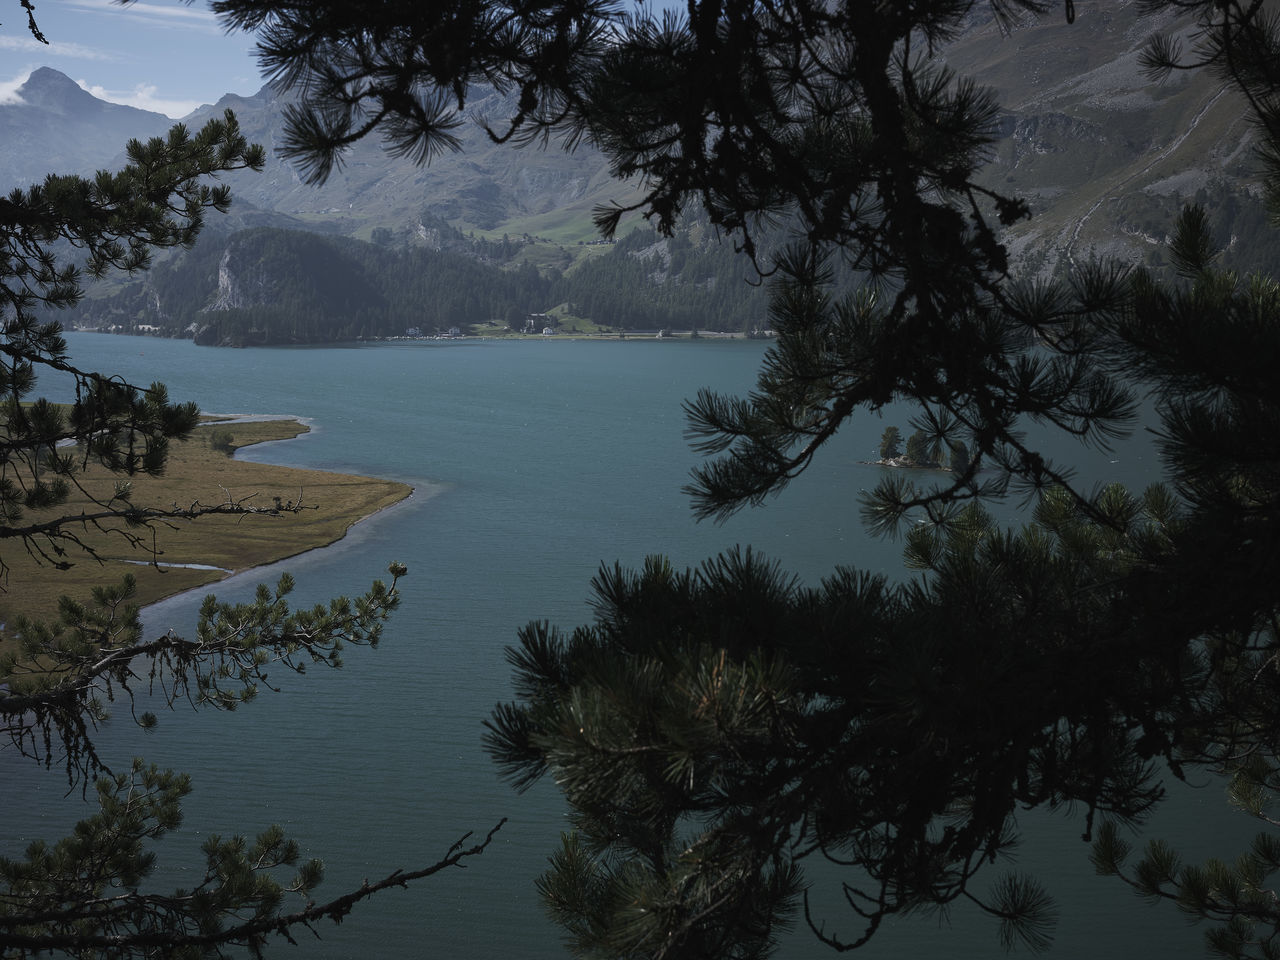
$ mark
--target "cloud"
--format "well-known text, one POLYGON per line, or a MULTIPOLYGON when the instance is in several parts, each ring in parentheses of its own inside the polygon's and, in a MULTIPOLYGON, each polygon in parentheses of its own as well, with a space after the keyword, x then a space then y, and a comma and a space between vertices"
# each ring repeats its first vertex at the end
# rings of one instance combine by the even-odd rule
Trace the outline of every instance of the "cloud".
POLYGON ((25 103, 17 93, 17 89, 23 85, 29 77, 30 70, 23 72, 13 79, 8 81, 0 81, 0 105, 7 104, 22 104, 25 103))
POLYGON ((66 0, 66 6, 89 12, 106 14, 114 18, 125 17, 154 26, 192 30, 221 35, 224 31, 210 11, 183 6, 165 6, 153 3, 133 2, 122 5, 111 0, 66 0))
POLYGON ((0 50, 7 50, 38 54, 42 57, 62 57, 87 60, 108 61, 119 61, 119 55, 74 43, 54 41, 48 44, 41 43, 29 37, 16 37, 0 36, 0 50))
POLYGON ((158 96, 158 89, 155 85, 140 83, 130 92, 110 91, 100 85, 90 85, 81 79, 76 82, 85 90, 99 99, 114 103, 126 105, 163 114, 173 119, 177 119, 187 115, 201 105, 200 101, 184 99, 170 99, 158 96))

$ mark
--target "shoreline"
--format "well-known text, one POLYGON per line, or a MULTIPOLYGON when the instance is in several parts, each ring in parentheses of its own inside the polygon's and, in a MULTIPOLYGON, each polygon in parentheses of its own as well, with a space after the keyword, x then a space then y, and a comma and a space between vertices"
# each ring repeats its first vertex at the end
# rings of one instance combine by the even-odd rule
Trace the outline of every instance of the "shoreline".
MULTIPOLYGON (((185 629, 174 625, 154 625, 148 621, 163 616, 167 606, 184 603, 196 590, 205 594, 216 592, 221 600, 235 601, 222 595, 222 589, 237 590, 244 586, 266 583, 270 588, 284 571, 276 568, 343 542, 354 534, 357 538, 362 534, 357 528, 369 521, 381 519, 385 515, 405 507, 419 496, 420 488, 409 485, 411 493, 358 518, 348 525, 342 535, 326 543, 317 544, 290 555, 280 557, 252 566, 227 572, 220 578, 173 592, 142 605, 139 612, 146 630, 185 629)), ((387 576, 386 563, 369 573, 364 585, 387 576)), ((444 486, 425 492, 424 499, 429 499, 437 495, 444 486)))
MULTIPOLYGON (((165 476, 137 481, 134 501, 141 504, 243 502, 266 505, 260 514, 217 514, 154 526, 157 555, 148 554, 148 544, 122 548, 120 539, 103 534, 93 542, 102 562, 82 553, 69 570, 51 573, 48 564, 38 564, 24 553, 10 557, 10 581, 0 597, 0 625, 20 614, 44 621, 56 616, 58 596, 87 599, 93 587, 117 582, 125 573, 134 577, 138 589, 132 601, 144 610, 193 590, 208 589, 231 578, 332 545, 346 538, 359 524, 431 490, 407 483, 369 476, 308 469, 235 458, 236 449, 297 438, 311 429, 297 417, 262 419, 223 418, 206 420, 185 443, 175 444, 165 476), (230 428, 236 440, 231 455, 211 449, 211 433, 230 428), (273 500, 283 503, 278 512, 270 507, 273 500)), ((90 484, 108 485, 116 479, 102 471, 89 477, 90 484)), ((80 505, 72 503, 62 513, 73 514, 80 505)))
POLYGON ((951 468, 940 463, 922 464, 910 460, 905 456, 901 455, 896 457, 865 461, 860 463, 896 468, 935 471, 952 472, 951 468))
MULTIPOLYGON (((764 330, 757 333, 708 331, 698 330, 696 337, 691 330, 645 330, 604 333, 596 332, 557 332, 550 334, 503 332, 495 331, 487 333, 422 335, 418 336, 398 335, 331 341, 301 341, 235 345, 213 344, 208 346, 242 349, 249 347, 320 347, 375 343, 486 342, 549 342, 562 341, 585 342, 627 342, 772 341, 776 339, 775 331, 764 330)), ((190 340, 190 337, 170 337, 151 333, 72 327, 69 332, 166 340, 190 340)))
MULTIPOLYGON (((262 561, 231 569, 198 563, 166 564, 160 562, 160 567, 201 569, 220 572, 224 575, 210 582, 217 583, 328 547, 345 539, 356 526, 405 504, 417 495, 418 487, 408 483, 360 474, 351 474, 332 471, 293 467, 265 462, 237 460, 236 455, 242 449, 270 444, 291 442, 310 432, 310 419, 288 414, 211 414, 209 423, 223 426, 234 423, 296 423, 302 428, 291 436, 262 439, 236 447, 231 456, 235 462, 256 466, 268 471, 295 471, 403 488, 403 492, 396 498, 381 502, 373 509, 363 513, 349 514, 350 518, 336 535, 322 542, 313 542, 292 553, 271 557, 262 561)), ((189 590, 182 591, 160 597, 144 606, 144 610, 162 601, 176 598, 189 590)), ((300 513, 282 515, 285 522, 302 517, 300 513)))

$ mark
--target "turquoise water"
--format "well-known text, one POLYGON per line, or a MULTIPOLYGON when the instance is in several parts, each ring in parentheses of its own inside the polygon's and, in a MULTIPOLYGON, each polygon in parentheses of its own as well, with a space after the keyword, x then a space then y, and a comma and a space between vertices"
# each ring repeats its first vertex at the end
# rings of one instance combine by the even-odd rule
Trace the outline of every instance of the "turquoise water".
MULTIPOLYGON (((178 709, 148 734, 121 720, 102 732, 103 756, 124 767, 134 754, 193 774, 184 828, 164 843, 162 857, 195 863, 203 835, 248 832, 278 821, 329 869, 320 899, 392 871, 432 863, 466 830, 482 834, 504 816, 510 819, 489 851, 459 870, 375 897, 338 928, 324 923, 320 940, 277 946, 273 956, 348 957, 552 958, 562 956, 555 931, 543 918, 532 887, 562 827, 555 790, 545 784, 520 797, 499 781, 481 749, 481 722, 496 702, 511 698, 503 650, 524 622, 544 618, 568 627, 587 620, 587 584, 601 562, 635 565, 656 551, 689 566, 736 544, 750 544, 811 583, 840 563, 901 575, 899 544, 868 539, 857 522, 857 493, 877 481, 881 469, 861 462, 873 458, 886 422, 906 426, 906 414, 852 423, 811 470, 766 509, 743 512, 722 526, 693 523, 681 487, 696 459, 684 442, 681 401, 703 386, 736 393, 749 390, 764 348, 755 342, 436 342, 326 348, 213 350, 181 341, 70 335, 73 361, 142 383, 158 380, 209 412, 299 414, 314 430, 301 439, 251 449, 245 455, 273 462, 396 478, 415 485, 415 497, 359 525, 338 545, 221 583, 216 593, 235 600, 286 568, 297 576, 299 603, 360 590, 394 559, 409 564, 403 602, 377 651, 350 650, 343 671, 274 676, 284 688, 231 715, 178 709)), ((1054 957, 1203 956, 1200 935, 1169 910, 1147 908, 1112 881, 1094 880, 1074 822, 1036 818, 1018 868, 1040 873, 1064 910, 1054 957)), ((61 777, 0 752, 0 799, 6 812, 0 854, 14 855, 35 837, 59 837, 85 810, 61 777)), ((1000 955, 993 927, 959 908, 942 927, 936 917, 900 922, 860 955, 874 957, 984 957, 1000 955)), ((1201 856, 1236 828, 1225 816, 1219 788, 1178 796, 1155 826, 1201 856)), ((1151 445, 1141 434, 1116 452, 1072 454, 1085 478, 1143 485, 1156 475, 1151 445)), ((146 612, 148 631, 191 630, 201 595, 167 600, 146 612)), ((802 931, 779 954, 790 959, 833 955, 802 931)), ((851 917, 835 912, 835 928, 853 933, 851 917)))

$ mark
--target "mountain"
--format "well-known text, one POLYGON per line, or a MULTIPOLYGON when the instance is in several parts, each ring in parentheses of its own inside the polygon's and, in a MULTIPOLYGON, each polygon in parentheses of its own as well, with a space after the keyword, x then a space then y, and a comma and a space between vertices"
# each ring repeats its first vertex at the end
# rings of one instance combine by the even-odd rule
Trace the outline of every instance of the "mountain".
POLYGON ((1137 0, 1117 0, 1079 6, 1075 24, 1065 24, 1060 9, 1043 18, 1028 18, 1006 33, 992 16, 979 18, 939 56, 946 66, 992 90, 1000 104, 999 134, 986 175, 987 185, 1028 198, 1034 218, 1009 230, 1008 243, 1015 258, 1034 270, 1049 272, 1096 252, 1161 265, 1166 235, 1183 204, 1197 198, 1211 208, 1221 243, 1241 247, 1232 253, 1241 266, 1280 266, 1274 252, 1240 242, 1246 236, 1257 236, 1265 220, 1257 205, 1246 200, 1258 194, 1248 109, 1237 94, 1204 70, 1178 73, 1157 83, 1142 70, 1139 56, 1149 37, 1160 32, 1181 39, 1185 51, 1193 24, 1189 18, 1143 12, 1137 0))
MULTIPOLYGON (((324 186, 305 185, 295 169, 275 155, 274 148, 282 139, 284 99, 267 87, 250 97, 229 95, 186 116, 182 122, 192 129, 232 108, 247 138, 268 147, 265 170, 228 175, 236 199, 231 220, 209 219, 213 230, 263 225, 302 228, 368 238, 375 227, 426 240, 424 219, 442 219, 463 230, 538 235, 572 243, 597 237, 590 215, 594 206, 630 195, 630 189, 611 179, 604 158, 590 147, 567 153, 556 148, 517 150, 493 144, 480 122, 472 119, 457 130, 463 151, 438 157, 425 167, 386 154, 375 138, 357 144, 324 186)), ((0 190, 37 182, 50 172, 90 174, 99 168, 123 165, 126 140, 161 135, 174 123, 163 115, 100 101, 57 70, 40 67, 17 92, 20 102, 0 105, 0 190)), ((506 115, 503 98, 491 94, 474 97, 469 105, 472 117, 506 115)))
MULTIPOLYGON (((991 89, 1000 106, 985 184, 1027 198, 1035 216, 1008 229, 1005 239, 1017 266, 1044 275, 1097 254, 1164 267, 1171 225, 1185 202, 1204 203, 1228 267, 1280 272, 1280 250, 1257 198, 1247 107, 1210 74, 1190 71, 1156 84, 1141 70, 1140 52, 1153 31, 1187 37, 1190 19, 1142 13, 1138 0, 1079 6, 1075 24, 1065 24, 1060 11, 1005 27, 981 4, 956 39, 931 53, 938 64, 991 89)), ((554 309, 618 327, 688 326, 750 327, 763 315, 758 299, 730 295, 745 270, 702 220, 692 217, 676 238, 657 238, 641 223, 638 235, 613 246, 595 246, 592 208, 634 195, 632 186, 614 181, 602 156, 588 145, 575 151, 519 149, 493 144, 480 122, 472 118, 458 129, 462 151, 437 157, 424 168, 385 153, 376 138, 358 143, 323 187, 308 186, 273 150, 281 141, 285 100, 268 87, 251 97, 229 96, 184 118, 191 128, 229 108, 235 111, 247 136, 269 149, 266 170, 228 176, 236 199, 229 217, 210 217, 204 240, 222 256, 242 228, 290 228, 373 241, 371 257, 415 247, 468 258, 494 270, 535 270, 551 283, 547 303, 533 303, 526 288, 497 303, 476 299, 456 316, 487 315, 490 319, 554 309)), ((162 116, 98 101, 55 70, 40 69, 18 91, 22 104, 0 106, 0 184, 34 180, 51 168, 85 172, 119 163, 126 138, 161 133, 170 123, 162 116)), ((163 326, 168 307, 143 295, 145 283, 108 312, 163 326)), ((500 96, 476 94, 469 105, 470 116, 502 118, 511 112, 500 96)), ((191 288, 206 298, 182 310, 209 310, 219 298, 203 281, 191 288)), ((276 254, 304 243, 295 237, 269 245, 276 254)), ((244 310, 271 311, 273 305, 259 301, 244 310)), ((306 281, 324 290, 325 277, 306 281)))
MULTIPOLYGON (((464 231, 537 235, 568 243, 596 238, 590 214, 594 206, 630 195, 630 189, 611 178, 604 157, 587 146, 570 153, 555 148, 518 150, 493 143, 478 120, 468 120, 456 132, 463 145, 459 152, 435 157, 427 166, 418 166, 408 158, 389 156, 375 137, 356 143, 326 183, 317 187, 304 183, 296 170, 274 153, 283 136, 283 107, 288 101, 266 88, 251 97, 229 96, 188 116, 185 121, 194 128, 227 108, 234 110, 248 139, 268 147, 267 167, 260 174, 244 173, 228 178, 234 195, 258 207, 293 217, 304 223, 327 223, 346 235, 367 237, 375 227, 407 232, 424 240, 424 217, 441 219, 464 231)), ((509 107, 501 97, 493 94, 473 97, 469 104, 470 116, 505 116, 509 107)))
POLYGON ((161 114, 102 101, 56 70, 44 67, 34 70, 24 84, 16 90, 18 102, 0 104, 0 188, 7 192, 14 187, 41 182, 48 173, 90 173, 108 166, 122 156, 125 143, 131 138, 147 138, 163 134, 173 122, 161 114))

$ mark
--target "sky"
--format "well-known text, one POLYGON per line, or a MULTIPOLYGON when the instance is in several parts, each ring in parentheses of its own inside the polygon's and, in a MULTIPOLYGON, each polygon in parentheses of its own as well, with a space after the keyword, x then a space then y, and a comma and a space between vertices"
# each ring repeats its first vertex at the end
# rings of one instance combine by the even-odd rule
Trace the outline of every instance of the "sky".
POLYGON ((202 104, 215 102, 226 93, 252 94, 263 86, 253 54, 253 37, 243 34, 227 35, 203 3, 187 5, 175 0, 142 0, 124 7, 109 0, 33 0, 37 23, 49 44, 38 43, 28 31, 25 12, 16 0, 0 0, 0 102, 12 101, 13 93, 34 69, 45 65, 66 74, 98 98, 163 113, 175 119, 184 116, 202 104))
MULTIPOLYGON (((110 0, 33 0, 36 19, 49 45, 37 42, 27 30, 26 15, 18 0, 0 0, 0 103, 13 101, 15 91, 34 69, 47 65, 67 75, 96 97, 181 118, 203 104, 213 104, 226 93, 251 95, 264 86, 253 55, 253 37, 243 34, 226 35, 202 0, 187 5, 177 0, 143 0, 124 6, 110 0)), ((656 7, 683 5, 683 0, 656 0, 656 7)))

